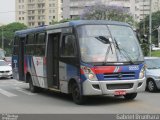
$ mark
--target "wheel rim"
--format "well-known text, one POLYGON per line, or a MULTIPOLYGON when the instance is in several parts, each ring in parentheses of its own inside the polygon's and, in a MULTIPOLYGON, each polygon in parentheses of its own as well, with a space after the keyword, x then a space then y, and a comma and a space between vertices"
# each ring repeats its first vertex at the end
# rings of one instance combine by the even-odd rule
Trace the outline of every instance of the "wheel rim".
POLYGON ((73 95, 74 99, 79 100, 80 98, 80 94, 79 89, 77 85, 74 85, 73 90, 73 95))
POLYGON ((153 81, 149 81, 148 83, 148 87, 149 91, 153 91, 154 89, 154 85, 153 81))

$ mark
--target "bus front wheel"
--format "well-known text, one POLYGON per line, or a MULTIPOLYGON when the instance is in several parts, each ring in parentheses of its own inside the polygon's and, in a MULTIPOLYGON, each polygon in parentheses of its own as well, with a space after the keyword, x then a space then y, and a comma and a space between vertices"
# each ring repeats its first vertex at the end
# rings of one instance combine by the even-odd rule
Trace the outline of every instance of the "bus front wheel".
POLYGON ((125 95, 124 94, 124 98, 127 100, 132 100, 136 98, 137 94, 138 93, 129 93, 125 95))
POLYGON ((75 103, 81 105, 79 104, 84 104, 84 103, 86 100, 84 96, 82 95, 81 94, 80 88, 79 87, 77 83, 75 82, 73 82, 71 86, 71 91, 73 100, 75 103))

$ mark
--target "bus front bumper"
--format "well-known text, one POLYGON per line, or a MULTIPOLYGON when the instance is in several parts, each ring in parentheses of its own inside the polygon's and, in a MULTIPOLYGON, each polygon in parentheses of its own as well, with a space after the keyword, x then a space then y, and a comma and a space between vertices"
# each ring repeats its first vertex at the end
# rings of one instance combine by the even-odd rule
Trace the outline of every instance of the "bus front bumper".
POLYGON ((93 81, 87 80, 83 82, 83 86, 82 91, 83 91, 83 95, 115 95, 116 91, 123 91, 127 94, 128 93, 134 93, 141 92, 145 91, 146 85, 146 80, 144 77, 143 79, 127 80, 118 80, 112 81, 114 80, 108 81, 93 81))

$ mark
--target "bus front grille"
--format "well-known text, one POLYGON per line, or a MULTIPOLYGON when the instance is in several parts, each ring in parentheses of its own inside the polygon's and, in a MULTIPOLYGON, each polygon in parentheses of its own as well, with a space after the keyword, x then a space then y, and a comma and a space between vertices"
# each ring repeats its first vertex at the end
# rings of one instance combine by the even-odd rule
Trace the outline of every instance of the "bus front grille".
POLYGON ((131 79, 135 79, 135 73, 133 72, 120 72, 118 73, 104 73, 104 79, 109 80, 124 80, 131 79))

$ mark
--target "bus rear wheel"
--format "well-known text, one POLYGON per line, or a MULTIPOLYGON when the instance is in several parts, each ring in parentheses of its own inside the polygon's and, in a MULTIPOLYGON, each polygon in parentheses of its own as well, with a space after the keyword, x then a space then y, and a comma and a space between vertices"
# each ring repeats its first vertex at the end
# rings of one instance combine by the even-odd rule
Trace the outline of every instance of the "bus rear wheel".
POLYGON ((86 100, 86 98, 82 95, 81 94, 80 88, 79 87, 76 82, 73 82, 71 86, 71 91, 73 100, 75 103, 81 105, 79 104, 84 104, 86 100))
POLYGON ((31 76, 28 77, 29 84, 29 88, 32 93, 36 93, 40 91, 40 88, 33 85, 33 82, 31 76))
POLYGON ((129 93, 125 95, 124 94, 124 98, 127 100, 132 100, 136 98, 137 94, 138 93, 129 93))

